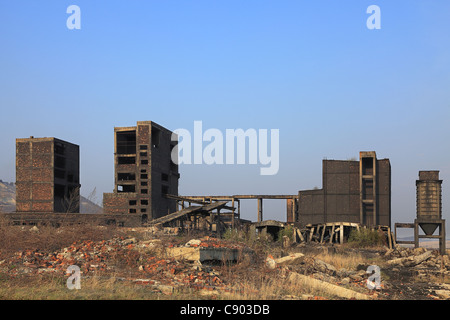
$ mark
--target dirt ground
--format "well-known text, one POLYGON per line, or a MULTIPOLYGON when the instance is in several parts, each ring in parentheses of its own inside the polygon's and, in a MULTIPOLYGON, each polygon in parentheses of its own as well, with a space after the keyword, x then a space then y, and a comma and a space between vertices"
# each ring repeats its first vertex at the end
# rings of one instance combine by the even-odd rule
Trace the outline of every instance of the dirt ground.
POLYGON ((367 248, 333 244, 319 245, 315 243, 303 244, 291 243, 283 247, 280 242, 243 238, 216 238, 212 235, 198 234, 169 234, 143 228, 132 229, 85 226, 65 227, 56 229, 25 226, 0 226, 3 236, 0 240, 0 299, 168 299, 307 300, 348 299, 340 292, 360 294, 365 298, 379 300, 441 300, 450 298, 450 265, 448 256, 439 256, 437 250, 415 249, 398 247, 392 250, 382 246, 367 248), (202 261, 183 255, 173 255, 174 250, 178 252, 219 252, 232 253, 233 258, 214 258, 202 261), (66 284, 71 275, 66 271, 71 264, 80 267, 81 290, 69 290, 66 284), (380 288, 374 289, 369 288, 366 281, 374 274, 367 271, 373 264, 379 267, 380 288), (293 274, 307 281, 293 281, 293 274))

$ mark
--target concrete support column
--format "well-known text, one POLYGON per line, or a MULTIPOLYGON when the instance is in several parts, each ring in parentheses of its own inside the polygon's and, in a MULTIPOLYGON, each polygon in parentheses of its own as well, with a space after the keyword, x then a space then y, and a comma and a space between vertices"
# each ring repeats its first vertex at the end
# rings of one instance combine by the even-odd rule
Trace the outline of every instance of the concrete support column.
POLYGON ((439 228, 439 237, 440 235, 439 242, 439 246, 441 256, 446 254, 446 239, 445 224, 445 220, 443 220, 440 225, 439 228))
POLYGON ((416 219, 414 222, 414 240, 415 248, 418 248, 419 246, 419 225, 416 219))
POLYGON ((236 199, 232 198, 232 209, 233 207, 232 212, 232 227, 234 230, 235 226, 235 200, 236 199))
POLYGON ((262 198, 258 198, 258 214, 257 221, 259 222, 263 221, 263 200, 262 198))

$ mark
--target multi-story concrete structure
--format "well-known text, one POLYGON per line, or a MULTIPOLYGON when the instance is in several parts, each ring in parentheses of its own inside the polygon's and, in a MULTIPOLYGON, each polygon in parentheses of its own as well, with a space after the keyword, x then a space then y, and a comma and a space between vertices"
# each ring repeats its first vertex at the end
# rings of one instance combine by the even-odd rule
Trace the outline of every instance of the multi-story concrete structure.
POLYGON ((78 213, 80 204, 79 161, 79 146, 65 141, 54 138, 37 138, 32 137, 24 139, 16 139, 16 212, 43 212, 47 213, 51 212, 78 213))
POLYGON ((296 203, 288 202, 288 210, 287 221, 303 224, 319 224, 333 222, 354 222, 369 226, 381 225, 390 226, 391 222, 391 169, 389 159, 377 160, 375 152, 360 152, 360 161, 348 160, 344 161, 338 160, 323 160, 323 189, 299 191, 296 203))
POLYGON ((178 180, 180 176, 178 170, 178 165, 172 161, 171 157, 173 148, 177 145, 177 141, 171 141, 172 132, 165 128, 151 121, 138 121, 136 127, 114 127, 114 167, 115 185, 113 193, 105 193, 103 197, 103 205, 105 214, 141 214, 143 221, 157 218, 177 210, 175 201, 164 197, 165 194, 178 195, 178 180))

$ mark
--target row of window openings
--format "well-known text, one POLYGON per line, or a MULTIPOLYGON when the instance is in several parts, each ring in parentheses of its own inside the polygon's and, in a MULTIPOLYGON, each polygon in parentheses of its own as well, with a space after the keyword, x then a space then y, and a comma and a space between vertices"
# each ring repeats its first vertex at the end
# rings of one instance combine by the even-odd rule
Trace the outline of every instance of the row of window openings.
MULTIPOLYGON (((136 144, 136 131, 129 131, 127 132, 121 132, 117 133, 117 145, 118 153, 129 153, 135 148, 136 144)), ((151 128, 151 143, 154 148, 158 148, 160 143, 161 137, 161 131, 156 128, 151 128)), ((147 145, 139 145, 140 150, 147 150, 147 145)))
MULTIPOLYGON (((118 157, 118 164, 120 165, 135 164, 136 162, 136 157, 118 157)), ((143 160, 141 160, 141 164, 144 165, 148 165, 148 163, 149 163, 147 159, 143 160)))
MULTIPOLYGON (((118 164, 135 164, 136 162, 136 157, 118 157, 118 164)), ((147 151, 140 151, 143 150, 147 150, 147 145, 140 145, 140 150, 139 154, 141 158, 146 158, 148 155, 147 151)), ((148 160, 143 159, 142 161, 141 159, 141 164, 145 165, 148 164, 148 160)), ((170 163, 171 167, 172 168, 176 169, 176 165, 171 161, 170 163)), ((172 154, 172 149, 177 145, 172 145, 171 148, 171 152, 172 154)), ((157 147, 156 145, 153 147, 157 147)))
MULTIPOLYGON (((117 142, 117 154, 135 154, 136 152, 136 145, 132 143, 126 142, 117 142)), ((144 150, 147 150, 147 146, 145 145, 140 145, 140 152, 141 156, 147 156, 147 152, 144 150)), ((154 143, 153 147, 158 148, 158 145, 155 145, 154 143)))
MULTIPOLYGON (((140 155, 143 156, 147 156, 147 151, 145 150, 149 150, 148 149, 147 145, 139 145, 140 155)), ((130 143, 126 143, 126 145, 133 145, 130 143)))
MULTIPOLYGON (((127 165, 136 164, 136 158, 134 157, 118 157, 118 165, 127 165)), ((172 162, 174 161, 170 161, 170 170, 175 171, 177 170, 177 165, 172 162)), ((141 165, 148 165, 148 160, 144 159, 146 160, 141 160, 141 165)))
MULTIPOLYGON (((134 181, 135 179, 136 178, 134 173, 118 173, 118 175, 117 177, 119 181, 134 181)), ((140 174, 140 179, 148 179, 148 174, 140 174)), ((146 183, 145 185, 147 185, 146 183)))
MULTIPOLYGON (((129 213, 136 213, 136 209, 129 209, 129 213)), ((140 209, 141 214, 142 213, 146 213, 148 211, 145 209, 140 209)))
MULTIPOLYGON (((137 205, 137 200, 129 200, 129 204, 130 206, 134 206, 137 205)), ((140 200, 140 204, 143 205, 147 205, 149 204, 148 200, 140 200)))
MULTIPOLYGON (((134 181, 135 179, 135 174, 133 173, 118 173, 118 180, 121 181, 134 181)), ((169 181, 169 175, 164 173, 162 173, 161 176, 161 180, 167 182, 169 181)), ((141 173, 140 175, 140 179, 148 179, 148 174, 144 173, 141 173)), ((141 182, 141 186, 142 185, 147 185, 146 181, 145 184, 142 184, 144 182, 141 182)), ((141 170, 141 172, 145 172, 147 170, 141 170)))
MULTIPOLYGON (((137 200, 130 200, 129 203, 130 206, 136 206, 137 204, 137 200)), ((148 205, 148 200, 140 200, 140 204, 143 205, 148 205)), ((136 209, 134 208, 130 208, 129 211, 129 213, 136 213, 136 209)), ((140 212, 143 213, 147 212, 147 209, 141 207, 140 212)))
MULTIPOLYGON (((120 192, 125 192, 134 193, 136 190, 135 185, 118 185, 117 187, 117 191, 120 192)), ((143 194, 148 194, 148 189, 140 189, 140 193, 143 194)), ((147 182, 141 182, 141 186, 147 186, 147 182)))
MULTIPOLYGON (((127 192, 134 193, 135 191, 135 186, 133 185, 118 185, 118 192, 127 192)), ((169 187, 164 185, 162 185, 161 188, 161 193, 162 195, 170 193, 169 192, 169 187)), ((148 189, 140 189, 140 193, 143 194, 148 194, 148 189)), ((142 183, 141 184, 142 186, 142 183)))
MULTIPOLYGON (((136 144, 131 141, 118 141, 117 144, 117 153, 120 154, 134 154, 136 150, 136 144)), ((146 157, 147 155, 148 146, 146 145, 139 145, 139 147, 140 155, 146 157)), ((157 148, 159 145, 159 143, 155 143, 154 142, 153 147, 157 148)))
MULTIPOLYGON (((136 164, 136 157, 118 157, 118 165, 125 165, 136 164)), ((171 161, 170 162, 170 168, 172 171, 176 171, 178 166, 171 161)), ((146 160, 141 160, 141 165, 148 165, 148 160, 144 159, 146 160)))
MULTIPOLYGON (((136 157, 118 157, 118 163, 119 165, 124 164, 135 164, 136 162, 136 157)), ((147 151, 140 151, 139 155, 140 155, 141 158, 146 158, 148 155, 147 151)), ((142 159, 141 162, 142 165, 148 165, 148 160, 146 159, 142 159)), ((147 150, 147 145, 140 145, 140 150, 147 150)))

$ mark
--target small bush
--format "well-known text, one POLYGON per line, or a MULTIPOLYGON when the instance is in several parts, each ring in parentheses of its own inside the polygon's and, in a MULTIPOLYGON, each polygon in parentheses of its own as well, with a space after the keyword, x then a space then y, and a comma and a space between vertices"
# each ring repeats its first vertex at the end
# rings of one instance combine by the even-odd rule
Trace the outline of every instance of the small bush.
POLYGON ((243 230, 229 228, 222 234, 222 238, 225 240, 231 241, 242 242, 250 246, 254 243, 256 237, 251 237, 249 233, 243 230))
POLYGON ((287 236, 290 239, 292 239, 294 231, 294 228, 291 226, 289 225, 279 231, 278 236, 278 241, 281 242, 283 241, 283 236, 287 236))
POLYGON ((360 247, 382 246, 386 244, 385 234, 381 231, 370 229, 363 228, 359 230, 352 230, 349 236, 348 243, 355 246, 360 247))

